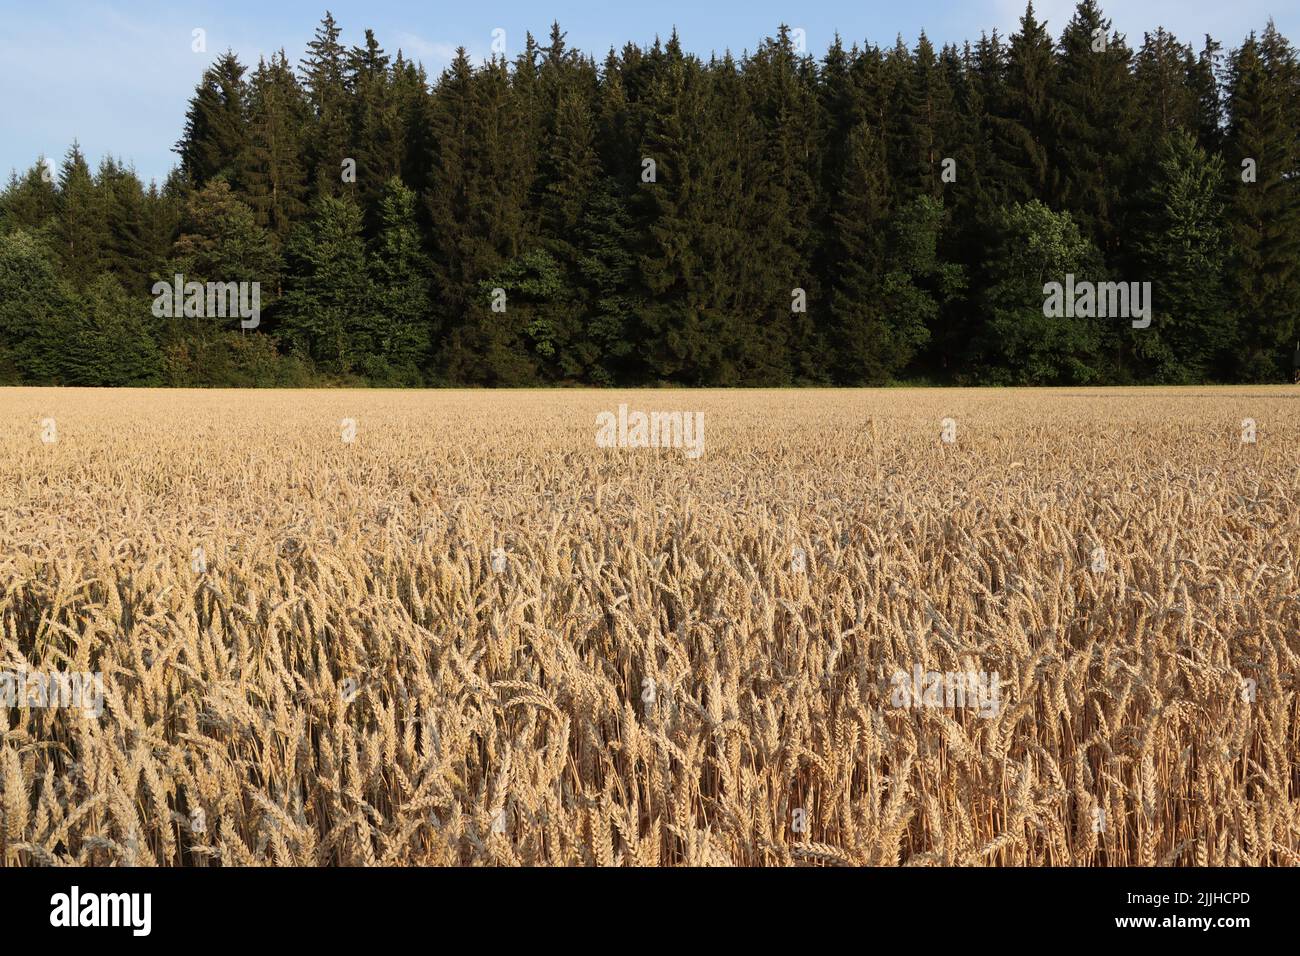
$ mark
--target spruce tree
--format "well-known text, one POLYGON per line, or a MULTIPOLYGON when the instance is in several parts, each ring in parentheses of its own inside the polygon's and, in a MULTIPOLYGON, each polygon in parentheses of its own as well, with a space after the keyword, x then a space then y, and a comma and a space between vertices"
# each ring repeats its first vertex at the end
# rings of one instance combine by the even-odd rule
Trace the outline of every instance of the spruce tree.
POLYGON ((306 176, 302 156, 304 133, 307 120, 307 106, 303 92, 282 50, 269 61, 260 61, 250 83, 249 102, 250 150, 245 178, 245 198, 255 213, 259 226, 270 231, 278 240, 284 241, 293 225, 305 216, 306 176))
POLYGON ((393 89, 389 72, 389 57, 384 54, 371 30, 365 30, 365 46, 353 48, 349 53, 348 64, 351 116, 351 136, 357 167, 357 184, 361 204, 372 227, 377 225, 379 217, 378 204, 389 180, 400 173, 404 146, 404 132, 399 104, 393 89))
POLYGON ((17 171, 12 171, 4 192, 0 196, 0 234, 22 228, 32 231, 48 230, 53 227, 58 207, 58 197, 52 165, 43 156, 19 178, 17 171))
POLYGON ((1052 160, 1060 192, 1050 204, 1070 211, 1077 225, 1111 261, 1118 257, 1119 240, 1126 212, 1124 196, 1130 192, 1129 176, 1136 160, 1137 139, 1135 133, 1137 118, 1130 50, 1092 0, 1081 0, 1061 37, 1061 50, 1051 95, 1055 106, 1052 160))
POLYGON ((360 207, 349 195, 337 197, 322 195, 311 204, 311 219, 295 228, 286 247, 287 278, 279 312, 279 330, 290 349, 315 361, 318 367, 333 375, 350 375, 376 349, 375 334, 381 323, 375 313, 376 299, 368 270, 360 207))
POLYGON ((1180 129, 1167 134, 1158 153, 1157 171, 1135 244, 1143 273, 1153 284, 1154 313, 1151 328, 1131 330, 1134 353, 1149 366, 1152 380, 1172 384, 1194 384, 1223 375, 1225 354, 1231 347, 1235 333, 1232 313, 1224 293, 1223 282, 1226 265, 1226 248, 1222 198, 1224 167, 1221 157, 1209 155, 1197 145, 1194 132, 1180 129))
POLYGON ((1006 195, 1017 202, 1035 198, 1054 205, 1060 199, 1058 178, 1051 162, 1055 124, 1053 95, 1057 65, 1051 40, 1043 24, 1036 18, 1031 1, 1020 21, 1020 30, 1011 37, 1006 53, 1004 77, 991 118, 994 134, 994 146, 1004 171, 1006 195))
POLYGON ((647 348, 648 373, 656 380, 692 385, 724 383, 728 376, 720 370, 729 346, 736 347, 735 336, 728 336, 723 317, 709 308, 698 279, 703 270, 703 218, 709 199, 709 184, 699 177, 706 163, 703 138, 706 125, 707 82, 702 65, 694 57, 684 57, 676 44, 670 43, 667 51, 652 49, 649 62, 642 65, 653 77, 638 108, 645 126, 637 169, 622 172, 637 181, 636 210, 645 231, 639 263, 643 306, 638 318, 647 348))
POLYGON ((1232 56, 1228 82, 1227 107, 1229 117, 1226 150, 1230 203, 1229 207, 1233 252, 1229 273, 1229 290, 1241 318, 1240 373, 1250 380, 1275 380, 1286 372, 1286 361, 1300 334, 1300 120, 1297 116, 1298 85, 1295 52, 1271 24, 1259 40, 1252 35, 1232 56))
POLYGON ((55 242, 63 264, 63 273, 77 290, 86 288, 108 265, 108 236, 106 194, 98 188, 78 144, 74 142, 63 162, 59 176, 58 212, 55 227, 55 242))
POLYGON ((896 369, 894 320, 910 321, 909 316, 891 316, 884 310, 880 292, 885 270, 885 226, 889 217, 889 194, 883 135, 865 119, 849 132, 845 164, 833 218, 835 230, 831 249, 837 264, 831 300, 831 348, 834 380, 841 385, 884 385, 896 369))
POLYGON ((943 191, 941 163, 958 144, 958 124, 955 112, 954 94, 945 70, 926 35, 922 32, 898 97, 898 111, 902 133, 900 146, 901 154, 895 184, 899 194, 910 199, 923 195, 937 198, 943 191))
POLYGON ((1164 143, 1166 137, 1180 130, 1197 134, 1199 105, 1197 92, 1190 83, 1190 71, 1194 70, 1197 62, 1189 46, 1180 42, 1161 27, 1154 33, 1147 33, 1134 61, 1134 77, 1138 102, 1147 107, 1140 116, 1139 155, 1149 156, 1164 143))
POLYGON ((237 189, 243 188, 250 147, 247 106, 247 86, 244 80, 245 69, 233 52, 227 51, 204 73, 187 110, 184 133, 174 150, 180 155, 182 171, 195 188, 200 188, 219 175, 237 189))
POLYGON ((344 159, 355 159, 355 144, 351 141, 346 73, 346 52, 340 41, 341 30, 328 10, 307 47, 307 53, 299 67, 309 107, 310 121, 305 134, 305 158, 308 182, 313 195, 338 195, 344 191, 343 164, 344 159))
POLYGON ((0 381, 7 385, 30 384, 60 384, 61 359, 67 352, 74 325, 74 295, 62 278, 58 257, 39 236, 24 227, 0 235, 0 381))
POLYGON ((428 358, 431 341, 430 298, 428 267, 416 218, 417 196, 396 177, 391 177, 386 185, 379 204, 379 230, 371 250, 370 271, 377 309, 372 336, 374 356, 386 366, 383 370, 395 384, 418 384, 428 358))

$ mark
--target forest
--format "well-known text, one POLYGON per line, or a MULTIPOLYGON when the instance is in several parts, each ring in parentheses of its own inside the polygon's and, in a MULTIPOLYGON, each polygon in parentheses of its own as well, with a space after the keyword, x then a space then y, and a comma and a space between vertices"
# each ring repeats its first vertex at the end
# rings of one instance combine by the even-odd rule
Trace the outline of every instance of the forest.
POLYGON ((128 164, 109 156, 94 165, 77 146, 11 173, 0 197, 0 384, 127 386, 778 386, 1179 384, 1292 381, 1300 340, 1300 72, 1295 49, 1271 22, 1243 38, 1177 38, 1154 26, 1138 40, 1118 34, 1094 0, 1082 0, 1069 22, 1050 29, 1029 5, 1012 36, 993 31, 958 46, 835 38, 822 54, 786 25, 748 51, 700 57, 684 51, 677 33, 596 56, 569 47, 562 29, 475 64, 463 48, 438 77, 365 31, 362 46, 345 46, 340 25, 327 12, 299 64, 281 52, 252 66, 229 51, 211 61, 189 102, 167 181, 144 184, 128 164), (158 315, 153 288, 178 276, 194 282, 258 283, 261 315, 253 328, 236 316, 158 315), (1068 280, 1150 284, 1150 321, 1048 314, 1044 288, 1068 280))

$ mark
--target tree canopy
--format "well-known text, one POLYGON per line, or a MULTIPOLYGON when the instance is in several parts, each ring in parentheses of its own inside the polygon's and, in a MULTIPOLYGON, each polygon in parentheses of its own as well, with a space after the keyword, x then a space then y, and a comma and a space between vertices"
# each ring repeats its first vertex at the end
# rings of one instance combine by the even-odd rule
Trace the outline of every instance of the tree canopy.
POLYGON ((1196 49, 1159 28, 1136 39, 1118 34, 1094 0, 1081 0, 1069 21, 1051 28, 1028 6, 1014 35, 987 34, 960 46, 834 40, 819 58, 786 26, 742 56, 687 54, 677 34, 594 57, 571 48, 558 24, 543 44, 528 35, 518 53, 474 64, 463 48, 436 79, 401 51, 389 54, 371 30, 352 48, 327 13, 297 68, 280 52, 250 68, 227 50, 205 71, 190 101, 168 181, 146 185, 112 157, 93 167, 74 142, 59 165, 40 157, 0 191, 0 383, 54 384, 688 385, 693 386, 1166 383, 1290 380, 1300 327, 1300 63, 1272 22, 1228 50, 1207 35, 1196 49), (152 315, 150 287, 177 274, 198 282, 259 282, 263 317, 254 329, 230 319, 152 315), (1045 285, 1070 275, 1087 282, 1151 283, 1152 322, 1139 328, 1124 317, 1052 317, 1044 307, 1045 285))

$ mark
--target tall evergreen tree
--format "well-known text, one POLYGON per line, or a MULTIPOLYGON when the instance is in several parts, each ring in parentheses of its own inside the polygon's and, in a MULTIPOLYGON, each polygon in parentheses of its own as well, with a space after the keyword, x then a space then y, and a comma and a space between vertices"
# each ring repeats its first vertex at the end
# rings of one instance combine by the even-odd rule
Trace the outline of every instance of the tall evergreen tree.
POLYGON ((74 295, 61 277, 58 257, 37 235, 23 227, 0 235, 0 381, 7 385, 28 384, 61 384, 62 360, 67 353, 74 326, 74 295))
POLYGON ((399 103, 394 92, 389 71, 389 57, 384 54, 372 30, 365 30, 365 46, 352 48, 348 57, 348 70, 351 112, 351 141, 357 164, 357 183, 361 204, 372 225, 377 224, 380 215, 378 204, 389 180, 400 173, 404 147, 404 132, 399 103))
POLYGON ((431 342, 430 291, 427 275, 428 269, 416 218, 417 196, 396 177, 391 177, 386 186, 379 205, 379 231, 372 248, 370 270, 377 311, 372 332, 372 367, 367 371, 372 379, 387 380, 397 384, 418 384, 421 380, 421 370, 427 361, 431 342))
POLYGON ((1008 197, 1020 201, 1035 198, 1050 204, 1057 202, 1059 195, 1058 171, 1051 164, 1055 125, 1053 92, 1056 85, 1056 64, 1052 42, 1043 23, 1037 20, 1031 1, 1020 21, 1020 30, 1010 38, 1005 60, 1004 82, 995 100, 996 111, 990 115, 995 136, 994 145, 1006 175, 1005 186, 1008 197))
POLYGON ((78 144, 73 143, 60 169, 58 213, 55 228, 56 246, 62 258, 64 274, 78 290, 85 288, 106 268, 109 241, 105 195, 97 186, 78 144))
POLYGON ((22 228, 33 231, 52 228, 58 208, 58 196, 52 164, 43 156, 19 178, 17 171, 12 171, 4 192, 0 194, 0 233, 22 228))
POLYGON ((1196 144, 1195 133, 1180 129, 1167 134, 1158 154, 1158 171, 1136 241, 1138 259, 1144 276, 1153 283, 1154 314, 1151 328, 1132 332, 1134 350, 1151 367, 1153 380, 1175 384, 1194 384, 1222 375, 1225 367, 1222 359, 1234 338, 1233 317, 1222 287, 1226 264, 1226 249, 1222 198, 1224 169, 1221 157, 1208 155, 1196 144))
POLYGON ((223 177, 236 188, 243 188, 250 147, 247 104, 247 86, 244 80, 245 68, 229 50, 205 72, 188 106, 184 133, 174 150, 180 154, 182 171, 194 187, 200 188, 216 177, 223 177))
POLYGON ((513 98, 505 60, 493 60, 475 76, 463 48, 438 87, 443 95, 436 98, 432 184, 427 202, 432 222, 435 244, 434 274, 443 314, 439 373, 461 381, 500 383, 515 375, 534 376, 535 361, 528 353, 522 315, 510 311, 507 298, 505 313, 492 312, 491 295, 485 295, 481 284, 526 247, 528 218, 527 199, 533 171, 517 134, 522 118, 513 98))
POLYGON ((1226 157, 1231 187, 1230 217, 1233 253, 1229 271, 1229 289, 1240 315, 1242 337, 1239 358, 1241 374, 1252 380, 1273 380, 1284 373, 1284 361, 1300 336, 1300 118, 1296 115, 1300 92, 1294 51, 1271 23, 1261 38, 1251 37, 1232 55, 1227 96, 1228 123, 1226 157))
POLYGON ((303 140, 307 119, 307 106, 303 92, 282 50, 269 61, 261 60, 250 84, 249 103, 250 148, 247 168, 244 178, 246 199, 255 213, 258 224, 281 240, 286 238, 291 227, 305 215, 306 175, 302 159, 303 140))
POLYGON ((307 47, 307 54, 299 65, 310 113, 310 122, 306 131, 304 151, 308 177, 313 194, 339 195, 344 189, 343 160, 356 158, 350 130, 346 68, 347 62, 345 49, 340 42, 341 30, 328 10, 307 47))
POLYGON ((832 349, 835 382, 847 385, 884 385, 899 368, 895 357, 902 341, 917 345, 923 337, 910 315, 890 315, 884 308, 880 292, 885 270, 885 226, 889 217, 888 179, 882 133, 865 120, 850 131, 846 161, 836 204, 832 255, 838 263, 832 295, 832 349))
POLYGON ((325 195, 313 201, 311 219, 295 228, 286 247, 287 278, 279 316, 279 330, 291 349, 314 360, 320 368, 331 374, 348 375, 354 372, 375 349, 375 332, 381 321, 375 315, 375 295, 368 270, 360 207, 350 196, 336 197, 325 195))
POLYGON ((923 32, 913 44, 845 46, 837 36, 818 63, 784 26, 743 57, 688 55, 676 33, 645 48, 630 42, 598 62, 572 47, 557 23, 540 44, 530 34, 511 62, 500 56, 476 67, 462 49, 431 90, 423 67, 398 51, 391 60, 372 31, 350 49, 327 12, 295 74, 282 50, 248 74, 231 51, 214 58, 188 105, 176 171, 149 187, 111 156, 92 167, 74 144, 55 179, 39 166, 11 174, 0 195, 2 291, 34 316, 29 328, 0 300, 0 377, 7 381, 232 385, 326 381, 511 385, 556 383, 721 385, 852 384, 913 380, 1044 383, 1279 379, 1300 340, 1300 64, 1273 24, 1225 57, 1208 35, 1199 52, 1158 28, 1133 53, 1093 0, 1081 0, 1055 43, 1030 5, 1009 42, 996 33, 937 51, 923 32), (259 281, 264 315, 256 334, 192 319, 152 320, 150 283, 180 271, 193 281, 259 281), (1043 283, 1075 277, 1154 283, 1153 325, 1043 315, 1043 283), (39 308, 12 281, 24 267, 57 309, 39 308), (355 161, 355 182, 344 181, 344 159, 355 161))
POLYGON ((1140 115, 1140 154, 1148 157, 1169 136, 1179 130, 1198 133, 1198 92, 1191 86, 1189 73, 1194 69, 1197 61, 1188 47, 1162 28, 1154 33, 1147 33, 1134 61, 1134 77, 1138 102, 1147 107, 1140 115))
POLYGON ((1132 55, 1123 38, 1113 32, 1110 20, 1105 19, 1094 0, 1081 0, 1061 37, 1061 51, 1053 89, 1055 110, 1053 162, 1060 191, 1052 205, 1069 210, 1078 226, 1109 259, 1116 256, 1125 214, 1124 197, 1129 190, 1129 176, 1135 162, 1137 116, 1131 67, 1132 55))
POLYGON ((923 195, 937 198, 942 193, 941 164, 944 158, 950 157, 958 143, 954 96, 947 74, 926 35, 922 32, 898 97, 898 111, 902 131, 899 171, 894 181, 900 194, 912 198, 923 195))

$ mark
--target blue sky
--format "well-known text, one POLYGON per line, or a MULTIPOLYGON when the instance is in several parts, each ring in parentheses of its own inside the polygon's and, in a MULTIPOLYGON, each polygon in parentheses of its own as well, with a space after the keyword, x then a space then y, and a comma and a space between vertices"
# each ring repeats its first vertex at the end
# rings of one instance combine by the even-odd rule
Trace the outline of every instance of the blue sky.
MULTIPOLYGON (((704 55, 729 48, 739 54, 784 23, 805 29, 810 50, 820 56, 836 30, 848 41, 891 43, 899 33, 911 46, 922 29, 937 43, 977 38, 981 30, 1014 31, 1024 0, 838 0, 834 2, 661 0, 643 3, 632 0, 500 0, 490 3, 439 3, 434 0, 310 0, 225 0, 218 2, 127 0, 0 0, 0 174, 29 166, 40 153, 59 158, 75 138, 93 163, 109 153, 134 166, 143 179, 163 178, 175 161, 171 149, 182 129, 187 99, 212 56, 230 46, 249 64, 283 46, 295 63, 328 4, 343 29, 345 42, 356 43, 369 26, 389 53, 400 47, 436 75, 461 44, 477 59, 488 55, 494 27, 505 29, 510 54, 520 48, 526 31, 545 38, 552 19, 558 19, 571 44, 598 55, 629 40, 645 43, 677 26, 685 49, 704 55), (207 55, 191 51, 193 29, 207 30, 207 55)), ((1233 47, 1272 16, 1286 37, 1300 44, 1300 0, 1111 0, 1102 7, 1135 47, 1144 32, 1161 25, 1197 46, 1206 31, 1233 47)), ((1071 14, 1073 0, 1039 0, 1035 7, 1057 36, 1071 14)))

